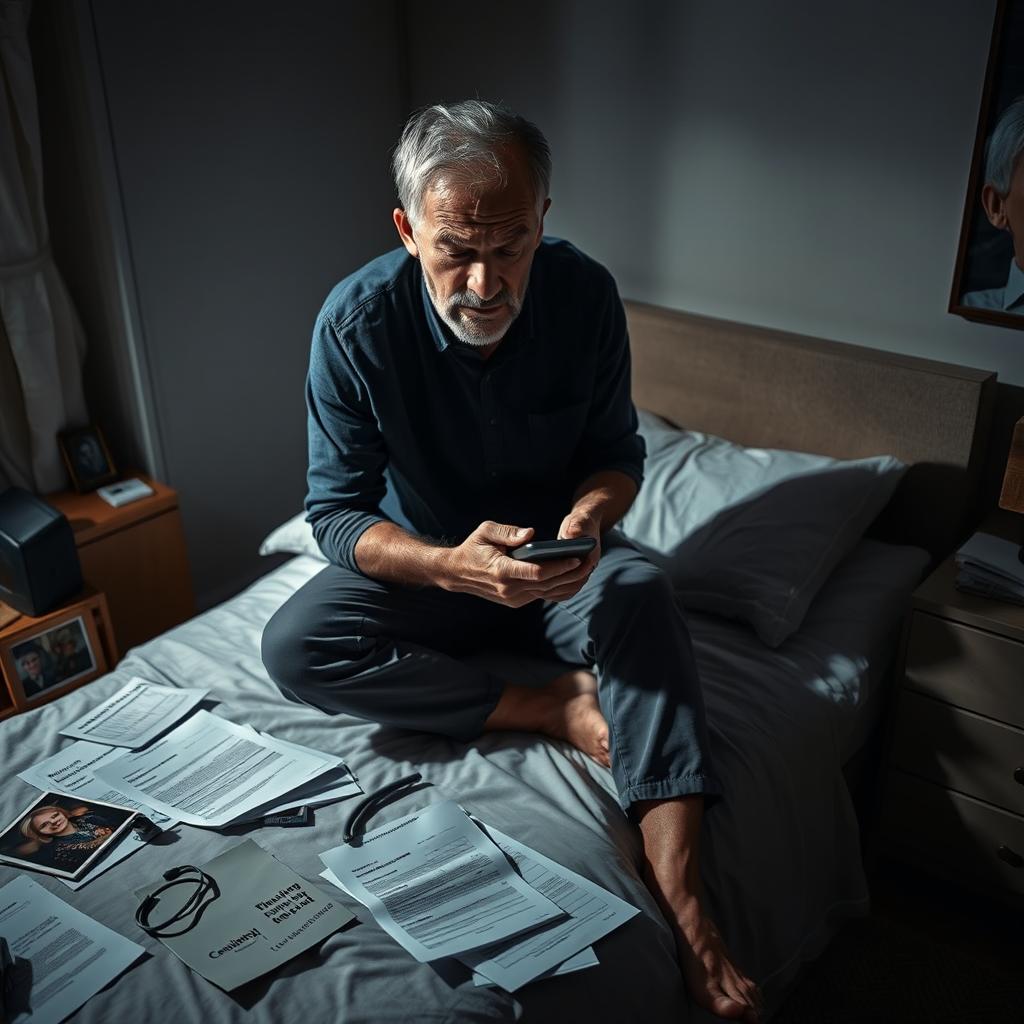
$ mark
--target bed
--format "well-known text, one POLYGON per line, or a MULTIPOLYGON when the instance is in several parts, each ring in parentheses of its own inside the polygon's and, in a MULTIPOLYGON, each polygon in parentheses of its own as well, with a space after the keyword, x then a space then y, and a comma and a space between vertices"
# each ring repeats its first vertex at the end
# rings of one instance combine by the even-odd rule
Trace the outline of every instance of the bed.
MULTIPOLYGON (((707 814, 701 857, 710 907, 740 964, 763 985, 769 1012, 846 918, 867 912, 868 898, 849 783, 881 717, 908 596, 931 562, 950 548, 967 526, 994 393, 993 374, 636 305, 629 306, 636 404, 666 419, 753 446, 808 451, 850 460, 887 451, 911 466, 882 514, 828 575, 794 635, 770 648, 746 624, 704 611, 687 611, 705 696, 714 754, 727 796, 707 814)), ((8 782, 0 796, 0 810, 9 821, 33 795, 14 775, 65 745, 58 730, 137 675, 174 686, 208 686, 215 713, 345 757, 367 792, 415 769, 433 786, 380 810, 373 824, 383 824, 428 801, 450 796, 481 818, 637 905, 642 913, 596 945, 600 967, 530 985, 513 995, 475 984, 458 964, 419 965, 384 934, 358 904, 341 897, 361 922, 230 997, 191 972, 134 924, 134 890, 179 863, 201 863, 249 835, 309 879, 321 870, 318 853, 340 843, 347 804, 318 809, 314 829, 237 828, 219 832, 182 827, 164 843, 141 851, 75 893, 43 875, 35 878, 83 911, 145 946, 150 955, 85 1005, 74 1018, 89 1023, 139 1019, 295 1021, 699 1021, 712 1019, 688 1004, 676 967, 670 932, 640 879, 638 834, 620 812, 608 772, 564 744, 524 734, 490 734, 470 744, 382 728, 285 701, 267 677, 258 654, 263 626, 278 606, 324 564, 308 554, 295 554, 238 596, 128 653, 109 676, 38 709, 0 723, 0 745, 8 782)), ((491 651, 480 656, 499 667, 511 655, 491 651)), ((540 680, 548 666, 530 666, 540 680)), ((14 873, 0 867, 0 885, 14 873)))

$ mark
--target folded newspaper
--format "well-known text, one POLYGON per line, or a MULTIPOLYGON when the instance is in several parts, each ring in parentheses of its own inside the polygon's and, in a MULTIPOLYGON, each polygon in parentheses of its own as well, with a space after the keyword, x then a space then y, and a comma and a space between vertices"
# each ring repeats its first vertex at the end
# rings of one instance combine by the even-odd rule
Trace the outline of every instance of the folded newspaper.
POLYGON ((94 766, 94 776, 112 788, 174 820, 201 827, 218 827, 254 820, 297 806, 325 803, 362 792, 357 782, 341 757, 280 740, 201 709, 144 751, 126 751, 115 759, 94 766))
POLYGON ((1004 538, 978 531, 956 552, 955 561, 958 571, 955 582, 959 589, 1024 605, 1024 564, 1018 556, 1022 545, 1004 538))
POLYGON ((454 956, 482 978, 511 992, 534 980, 598 963, 591 945, 640 911, 587 879, 567 869, 494 828, 473 821, 455 802, 443 800, 320 855, 327 869, 321 875, 364 904, 388 933, 421 962, 454 956))

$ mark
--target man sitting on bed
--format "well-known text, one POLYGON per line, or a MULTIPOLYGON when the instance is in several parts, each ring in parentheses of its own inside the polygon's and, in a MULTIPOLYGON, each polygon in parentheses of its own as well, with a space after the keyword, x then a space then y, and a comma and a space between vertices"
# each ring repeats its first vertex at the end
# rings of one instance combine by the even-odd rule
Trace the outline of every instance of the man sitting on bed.
POLYGON ((306 510, 318 543, 330 564, 287 601, 265 628, 262 658, 284 693, 327 711, 469 741, 490 730, 534 731, 567 741, 611 770, 623 808, 640 825, 647 882, 675 932, 683 975, 693 1000, 724 1017, 756 1020, 761 995, 734 963, 715 927, 702 910, 697 848, 704 801, 718 790, 708 762, 704 710, 687 630, 665 577, 612 529, 630 506, 641 482, 644 451, 630 394, 630 360, 623 308, 609 272, 564 241, 542 238, 550 172, 548 144, 535 126, 505 109, 479 100, 422 109, 406 125, 393 160, 400 207, 392 213, 403 247, 376 259, 334 287, 316 322, 307 387, 309 463, 306 510), (582 665, 537 689, 466 665, 459 656, 485 646, 515 647, 582 665), (598 542, 589 557, 537 564, 512 559, 507 552, 529 541, 587 536, 598 542))

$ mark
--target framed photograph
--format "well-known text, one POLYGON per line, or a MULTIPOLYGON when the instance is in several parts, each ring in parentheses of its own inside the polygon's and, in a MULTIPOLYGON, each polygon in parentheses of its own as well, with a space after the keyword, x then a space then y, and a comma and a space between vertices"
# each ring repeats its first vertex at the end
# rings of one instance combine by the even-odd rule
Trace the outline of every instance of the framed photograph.
POLYGON ((64 462, 76 491, 82 494, 117 479, 117 472, 100 428, 96 425, 91 424, 86 427, 65 431, 58 435, 58 442, 64 462))
POLYGON ((980 114, 976 132, 971 170, 949 307, 950 312, 975 321, 1024 329, 1024 0, 998 0, 980 114))
POLYGON ((136 810, 129 808, 51 791, 45 793, 26 807, 0 834, 0 861, 70 879, 76 879, 85 873, 129 827, 136 810))
POLYGON ((0 648, 0 657, 4 662, 5 673, 20 691, 20 696, 25 702, 30 703, 73 683, 78 684, 96 677, 107 670, 106 659, 91 616, 80 610, 69 614, 66 619, 49 623, 37 633, 20 636, 0 648))

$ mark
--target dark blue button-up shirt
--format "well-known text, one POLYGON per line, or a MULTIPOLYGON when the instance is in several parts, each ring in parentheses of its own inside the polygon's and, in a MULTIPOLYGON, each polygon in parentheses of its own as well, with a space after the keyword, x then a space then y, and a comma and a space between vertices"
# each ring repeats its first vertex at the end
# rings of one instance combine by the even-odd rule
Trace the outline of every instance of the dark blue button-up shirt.
POLYGON ((641 483, 644 449, 630 395, 630 361, 624 313, 611 274, 567 242, 546 237, 535 255, 522 311, 490 359, 456 340, 437 315, 427 293, 419 263, 400 248, 373 261, 334 287, 316 321, 307 384, 309 447, 307 515, 321 550, 332 563, 358 570, 353 553, 359 536, 374 523, 388 519, 422 537, 459 543, 485 519, 535 529, 537 539, 553 539, 579 485, 597 470, 619 470, 641 483))

